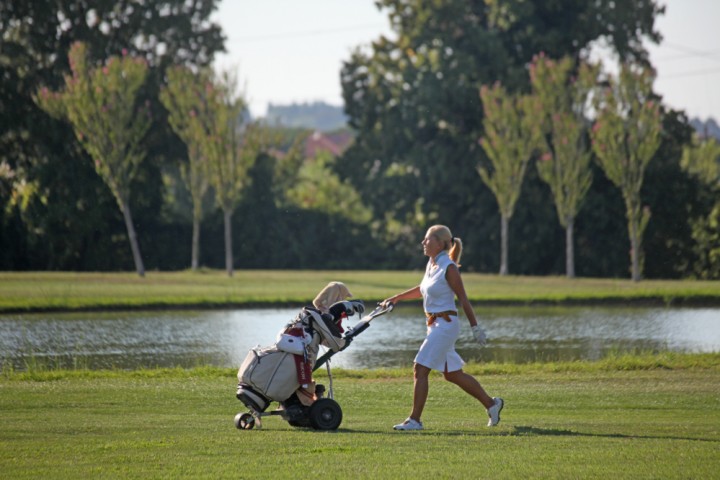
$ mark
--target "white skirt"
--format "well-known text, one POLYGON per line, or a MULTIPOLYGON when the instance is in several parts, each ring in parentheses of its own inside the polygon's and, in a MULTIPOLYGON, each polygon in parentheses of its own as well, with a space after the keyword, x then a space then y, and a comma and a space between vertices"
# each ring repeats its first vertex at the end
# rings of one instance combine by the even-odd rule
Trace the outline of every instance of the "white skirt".
POLYGON ((433 324, 427 327, 427 335, 416 356, 414 362, 429 368, 443 372, 453 372, 461 369, 465 363, 455 350, 455 344, 460 332, 460 322, 456 316, 450 316, 452 321, 448 322, 443 318, 437 318, 433 324))

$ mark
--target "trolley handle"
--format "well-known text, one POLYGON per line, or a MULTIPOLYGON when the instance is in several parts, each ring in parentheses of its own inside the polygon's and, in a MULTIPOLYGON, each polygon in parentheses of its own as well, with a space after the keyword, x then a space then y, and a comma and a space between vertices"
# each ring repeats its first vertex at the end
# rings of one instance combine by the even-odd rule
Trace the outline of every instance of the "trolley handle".
POLYGON ((375 318, 390 312, 394 309, 394 304, 390 303, 385 306, 379 304, 372 312, 362 319, 354 326, 349 328, 347 333, 343 337, 348 343, 352 341, 353 338, 363 332, 370 326, 370 322, 375 318))
POLYGON ((317 360, 313 370, 314 371, 327 362, 335 354, 346 349, 355 337, 364 331, 370 326, 370 322, 375 318, 390 312, 394 309, 394 304, 390 303, 383 307, 380 303, 370 314, 369 314, 352 327, 348 328, 347 332, 343 337, 345 340, 345 344, 341 349, 336 352, 329 350, 317 360))

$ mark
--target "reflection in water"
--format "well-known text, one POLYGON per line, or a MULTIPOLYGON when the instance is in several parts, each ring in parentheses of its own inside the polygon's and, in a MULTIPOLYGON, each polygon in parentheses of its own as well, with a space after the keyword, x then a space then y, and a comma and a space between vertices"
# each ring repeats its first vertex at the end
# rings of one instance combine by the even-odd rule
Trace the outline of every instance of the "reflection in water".
MULTIPOLYGON (((272 344, 279 329, 297 314, 298 309, 256 309, 252 310, 212 311, 128 312, 14 315, 0 316, 0 361, 4 367, 23 369, 34 363, 59 367, 124 368, 212 365, 238 367, 251 347, 272 344)), ((477 307, 476 312, 490 339, 487 347, 480 348, 472 340, 469 327, 464 326, 456 349, 466 361, 519 362, 588 359, 598 359, 610 352, 661 351, 720 352, 720 309, 560 307, 477 307)), ((332 358, 333 365, 345 368, 386 368, 410 366, 425 334, 424 317, 420 309, 399 307, 394 312, 374 320, 372 326, 355 340, 349 348, 332 358)), ((358 318, 350 318, 345 326, 355 324, 358 318)))

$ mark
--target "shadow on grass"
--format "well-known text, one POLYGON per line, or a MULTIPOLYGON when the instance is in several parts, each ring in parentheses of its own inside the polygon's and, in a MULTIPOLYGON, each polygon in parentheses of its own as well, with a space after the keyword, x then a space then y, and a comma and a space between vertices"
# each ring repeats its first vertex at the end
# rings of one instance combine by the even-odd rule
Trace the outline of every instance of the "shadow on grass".
MULTIPOLYGON (((549 428, 543 428, 528 426, 514 426, 507 429, 483 429, 476 431, 444 431, 431 429, 420 431, 401 432, 390 430, 384 431, 341 428, 335 431, 323 433, 346 434, 399 435, 415 435, 445 437, 450 436, 477 437, 504 436, 541 436, 606 438, 629 439, 662 440, 696 441, 701 442, 720 443, 720 439, 700 438, 672 436, 648 435, 634 435, 615 433, 589 433, 579 432, 567 429, 549 428)), ((308 432, 317 432, 309 428, 304 430, 308 432)))
POLYGON ((716 439, 698 438, 687 437, 642 435, 634 435, 607 433, 588 433, 578 432, 566 429, 543 428, 528 426, 516 426, 507 434, 510 436, 566 436, 589 437, 615 438, 628 439, 648 439, 671 440, 680 440, 693 441, 712 442, 716 443, 720 441, 716 439))

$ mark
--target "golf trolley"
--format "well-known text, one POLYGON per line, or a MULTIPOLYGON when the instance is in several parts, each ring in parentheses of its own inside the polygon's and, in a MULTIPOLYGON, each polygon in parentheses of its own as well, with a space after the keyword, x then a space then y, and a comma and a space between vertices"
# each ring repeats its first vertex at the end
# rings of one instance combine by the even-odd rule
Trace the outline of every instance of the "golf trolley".
MULTIPOLYGON (((304 308, 279 336, 276 344, 270 347, 253 349, 249 352, 238 373, 239 382, 236 396, 248 408, 249 412, 236 414, 234 421, 237 429, 246 430, 262 427, 261 417, 280 416, 292 426, 312 428, 318 430, 336 430, 342 422, 342 409, 334 399, 332 374, 329 362, 332 356, 347 348, 355 337, 367 329, 373 319, 392 311, 393 304, 385 306, 379 305, 356 324, 343 333, 334 329, 335 323, 328 319, 334 315, 322 314, 312 308, 304 308), (303 381, 311 382, 311 374, 323 365, 327 367, 329 388, 327 392, 324 385, 317 384, 310 401, 303 389, 303 381), (272 401, 277 401, 280 405, 275 411, 265 412, 272 401), (329 348, 323 355, 317 358, 320 344, 329 348), (307 372, 304 380, 301 366, 303 361, 307 372), (294 333, 294 337, 288 336, 287 332, 294 333)), ((361 314, 364 309, 362 301, 337 303, 344 316, 353 315, 353 307, 361 314)), ((335 320, 340 316, 335 307, 335 320)))

